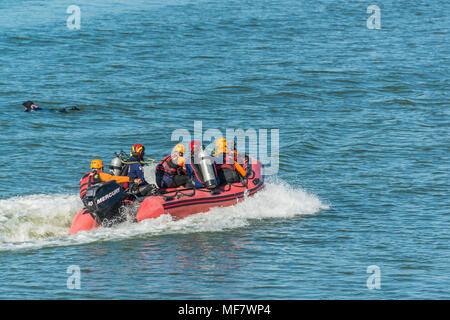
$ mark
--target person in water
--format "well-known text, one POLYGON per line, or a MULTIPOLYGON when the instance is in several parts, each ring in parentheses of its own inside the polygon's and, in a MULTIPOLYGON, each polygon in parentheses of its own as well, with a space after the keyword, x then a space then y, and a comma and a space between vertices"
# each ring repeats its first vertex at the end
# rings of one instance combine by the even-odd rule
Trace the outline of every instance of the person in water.
MULTIPOLYGON (((133 181, 127 176, 115 176, 104 172, 104 166, 102 161, 98 159, 94 159, 91 163, 91 172, 87 173, 81 178, 80 183, 80 198, 83 199, 86 193, 86 190, 91 186, 99 183, 104 182, 115 180, 118 184, 123 184, 124 188, 128 188, 127 183, 133 181)), ((139 179, 135 179, 134 182, 136 183, 140 183, 139 179)))
POLYGON ((188 184, 189 178, 186 173, 185 165, 185 161, 184 154, 185 148, 183 144, 177 144, 174 148, 172 153, 161 160, 156 167, 156 182, 159 188, 175 188, 186 185, 187 182, 188 184))
MULTIPOLYGON (((63 113, 68 113, 68 111, 66 108, 62 108, 57 110, 53 109, 46 110, 39 107, 32 101, 27 101, 22 104, 25 108, 24 112, 28 112, 43 111, 47 111, 63 113)), ((80 109, 75 106, 74 106, 69 109, 71 111, 79 111, 80 109)))
MULTIPOLYGON (((206 185, 202 174, 200 168, 197 157, 198 153, 202 147, 198 141, 192 141, 190 144, 190 149, 191 153, 189 161, 186 161, 185 164, 187 174, 191 180, 190 182, 186 184, 186 187, 192 187, 191 184, 197 188, 202 188, 206 187, 206 185)), ((217 172, 215 172, 216 178, 216 185, 219 185, 220 181, 218 177, 217 172)), ((214 171, 216 168, 214 165, 214 171)))
POLYGON ((148 195, 150 194, 154 194, 156 189, 157 189, 155 185, 149 184, 145 179, 142 161, 145 154, 145 147, 141 144, 134 144, 130 153, 130 157, 127 161, 128 170, 128 174, 127 174, 130 179, 139 179, 138 188, 138 194, 142 196, 148 195))
POLYGON ((35 105, 33 101, 27 101, 22 104, 25 108, 24 112, 32 112, 42 110, 41 108, 36 105, 35 105))

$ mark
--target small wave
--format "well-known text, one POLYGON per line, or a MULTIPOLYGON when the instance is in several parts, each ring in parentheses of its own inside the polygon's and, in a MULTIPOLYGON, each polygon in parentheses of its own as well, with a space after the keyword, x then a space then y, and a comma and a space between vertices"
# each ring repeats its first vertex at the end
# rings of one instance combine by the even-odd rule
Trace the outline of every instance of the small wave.
POLYGON ((27 242, 39 239, 46 239, 60 237, 66 235, 69 227, 74 216, 82 207, 82 203, 79 197, 74 195, 54 195, 39 194, 27 196, 19 196, 7 199, 0 200, 0 249, 6 244, 27 242))
POLYGON ((399 104, 400 105, 413 106, 417 105, 415 103, 409 100, 403 99, 394 99, 387 102, 385 103, 388 105, 395 105, 399 104))
POLYGON ((91 231, 81 232, 75 235, 67 235, 74 215, 83 207, 78 195, 35 195, 23 197, 15 197, 0 201, 0 251, 46 247, 76 245, 99 241, 115 241, 123 239, 137 238, 180 233, 215 232, 222 232, 251 225, 252 220, 290 218, 302 215, 311 215, 330 207, 322 203, 317 196, 309 193, 300 188, 294 188, 283 182, 266 183, 266 188, 253 196, 231 207, 216 207, 205 213, 199 213, 180 220, 173 220, 170 215, 164 215, 156 219, 149 219, 138 223, 126 222, 111 228, 99 228, 91 231))

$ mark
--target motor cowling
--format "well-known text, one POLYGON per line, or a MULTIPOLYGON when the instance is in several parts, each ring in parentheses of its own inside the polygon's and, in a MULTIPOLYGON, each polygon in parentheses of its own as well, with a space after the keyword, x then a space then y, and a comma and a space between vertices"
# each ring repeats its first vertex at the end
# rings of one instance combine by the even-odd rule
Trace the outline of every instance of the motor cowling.
POLYGON ((119 209, 123 201, 127 196, 122 186, 114 181, 108 181, 91 186, 86 190, 86 194, 83 200, 86 208, 95 220, 101 225, 110 224, 120 218, 120 211, 119 209))
POLYGON ((210 156, 203 150, 199 150, 196 156, 196 159, 198 162, 199 167, 206 187, 212 189, 216 187, 217 185, 216 175, 213 162, 210 156))

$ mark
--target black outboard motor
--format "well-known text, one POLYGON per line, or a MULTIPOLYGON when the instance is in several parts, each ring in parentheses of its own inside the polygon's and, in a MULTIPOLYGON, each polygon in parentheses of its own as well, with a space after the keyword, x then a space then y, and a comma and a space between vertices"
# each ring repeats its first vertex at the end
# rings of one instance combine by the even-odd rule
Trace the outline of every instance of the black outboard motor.
POLYGON ((86 190, 86 194, 83 200, 86 208, 99 225, 107 226, 124 221, 126 218, 121 214, 120 209, 123 203, 123 201, 127 196, 122 186, 114 181, 108 181, 91 186, 86 190))

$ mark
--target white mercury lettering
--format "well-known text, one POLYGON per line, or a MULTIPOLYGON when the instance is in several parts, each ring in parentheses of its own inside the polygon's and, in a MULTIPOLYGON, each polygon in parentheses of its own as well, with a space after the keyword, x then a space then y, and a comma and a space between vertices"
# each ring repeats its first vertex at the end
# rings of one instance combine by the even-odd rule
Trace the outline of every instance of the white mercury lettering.
POLYGON ((120 192, 120 188, 118 188, 108 194, 102 197, 96 201, 97 204, 101 203, 109 199, 120 192))

